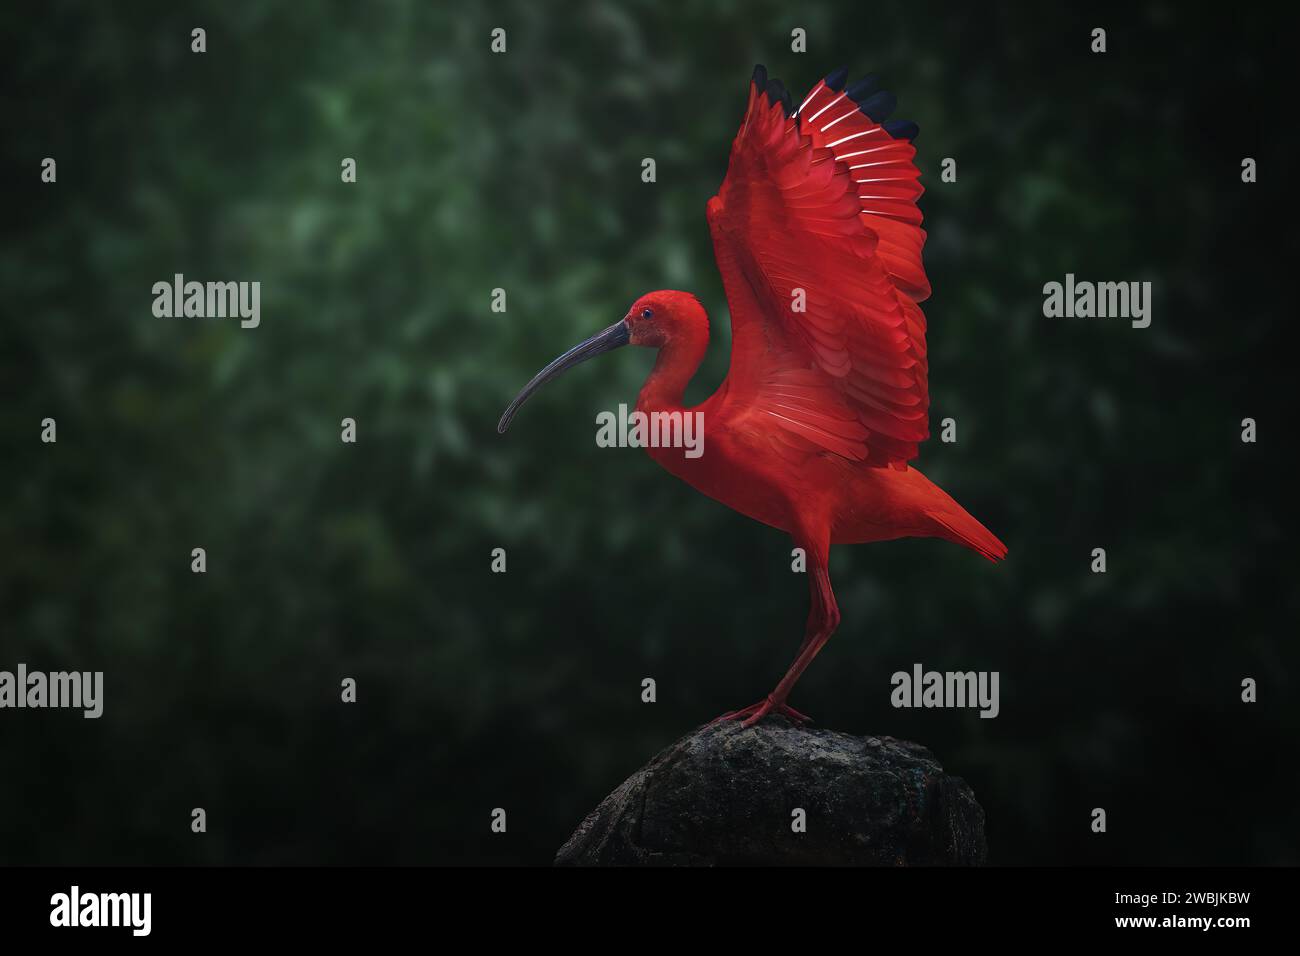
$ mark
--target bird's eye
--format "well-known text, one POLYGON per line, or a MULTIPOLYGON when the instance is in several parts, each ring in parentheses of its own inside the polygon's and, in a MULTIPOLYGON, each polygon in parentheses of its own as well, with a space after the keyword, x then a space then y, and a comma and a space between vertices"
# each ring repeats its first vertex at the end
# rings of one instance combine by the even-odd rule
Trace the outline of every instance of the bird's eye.
POLYGON ((641 314, 643 319, 650 319, 653 315, 653 311, 649 308, 645 308, 641 314))

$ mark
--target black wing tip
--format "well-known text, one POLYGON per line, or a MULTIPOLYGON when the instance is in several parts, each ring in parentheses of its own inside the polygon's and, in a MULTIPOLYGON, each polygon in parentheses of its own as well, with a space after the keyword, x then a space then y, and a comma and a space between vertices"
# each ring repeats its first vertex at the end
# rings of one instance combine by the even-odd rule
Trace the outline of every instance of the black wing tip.
POLYGON ((892 93, 885 91, 880 91, 858 102, 859 109, 874 122, 881 123, 892 114, 897 105, 896 97, 892 93))
POLYGON ((911 121, 902 120, 885 122, 897 107, 897 99, 893 93, 877 89, 878 79, 875 75, 868 75, 857 81, 846 91, 846 95, 856 103, 863 114, 880 125, 894 138, 915 139, 919 132, 917 124, 911 121))
POLYGON ((856 103, 860 103, 876 90, 879 81, 875 74, 868 74, 856 81, 845 90, 846 96, 856 103))
MULTIPOLYGON (((868 118, 884 127, 889 134, 895 138, 915 139, 919 132, 917 124, 911 121, 898 121, 884 122, 893 112, 897 104, 896 98, 891 92, 878 90, 878 77, 872 73, 864 76, 845 89, 848 73, 847 67, 840 67, 826 76, 823 81, 828 88, 836 92, 844 90, 846 96, 851 99, 868 118)), ((769 78, 766 67, 761 63, 754 66, 752 82, 760 95, 765 95, 771 105, 780 103, 787 118, 793 115, 793 103, 791 94, 779 78, 769 78)))
POLYGON ((847 80, 848 72, 848 67, 840 67, 826 76, 823 81, 828 88, 835 92, 840 92, 844 87, 847 80))
POLYGON ((767 83, 765 91, 768 100, 771 105, 781 104, 785 115, 789 117, 794 109, 791 94, 779 78, 770 78, 767 83))
POLYGON ((766 95, 770 104, 774 105, 780 103, 786 116, 789 117, 793 111, 793 98, 780 79, 774 78, 769 79, 765 65, 758 64, 754 67, 752 82, 760 95, 766 95))
POLYGON ((794 111, 794 98, 790 94, 789 88, 779 79, 772 79, 768 84, 767 96, 777 95, 774 103, 781 103, 781 111, 787 116, 794 111))
POLYGON ((896 139, 905 139, 913 142, 919 134, 919 127, 914 121, 906 120, 894 120, 882 124, 886 132, 896 139))

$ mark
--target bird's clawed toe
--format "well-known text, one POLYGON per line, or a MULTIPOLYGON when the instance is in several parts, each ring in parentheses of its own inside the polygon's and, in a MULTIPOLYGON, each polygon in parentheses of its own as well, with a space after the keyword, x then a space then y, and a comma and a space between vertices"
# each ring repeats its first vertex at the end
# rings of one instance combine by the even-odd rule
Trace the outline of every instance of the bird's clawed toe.
POLYGON ((753 713, 742 721, 742 727, 748 728, 759 722, 765 717, 772 714, 783 716, 797 724, 801 724, 809 722, 811 718, 786 704, 782 703, 778 704, 772 701, 770 697, 763 701, 753 713))
POLYGON ((773 714, 783 716, 798 724, 807 723, 812 719, 782 701, 778 703, 769 696, 762 701, 742 709, 724 714, 712 721, 710 725, 732 720, 739 720, 745 728, 751 727, 766 717, 773 714))

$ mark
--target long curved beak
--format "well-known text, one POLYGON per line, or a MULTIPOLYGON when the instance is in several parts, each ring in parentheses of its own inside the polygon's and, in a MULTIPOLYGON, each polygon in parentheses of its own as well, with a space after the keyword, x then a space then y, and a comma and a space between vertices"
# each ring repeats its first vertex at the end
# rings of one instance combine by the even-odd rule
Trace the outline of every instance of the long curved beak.
POLYGON ((504 434, 508 428, 514 416, 527 399, 543 385, 572 368, 591 358, 628 344, 630 339, 630 329, 624 320, 620 321, 562 354, 535 375, 523 388, 503 413, 498 424, 498 432, 504 434))

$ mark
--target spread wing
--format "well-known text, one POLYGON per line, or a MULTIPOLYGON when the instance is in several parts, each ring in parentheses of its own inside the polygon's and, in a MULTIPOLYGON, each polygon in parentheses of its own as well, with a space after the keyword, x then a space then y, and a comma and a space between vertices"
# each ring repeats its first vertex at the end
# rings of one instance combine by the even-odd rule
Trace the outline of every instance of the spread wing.
POLYGON ((825 78, 795 110, 788 92, 760 66, 756 69, 743 122, 733 144, 726 178, 707 210, 715 251, 731 310, 733 341, 726 399, 757 417, 782 454, 828 451, 852 460, 904 468, 928 433, 928 374, 924 317, 918 305, 930 292, 920 256, 925 237, 916 200, 923 191, 914 159, 915 123, 882 123, 894 106, 893 95, 874 91, 870 78, 844 90, 844 70, 825 78))

